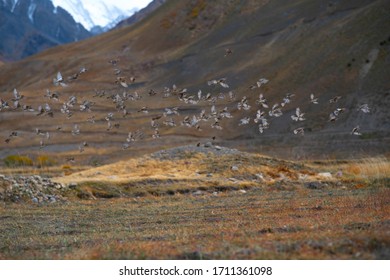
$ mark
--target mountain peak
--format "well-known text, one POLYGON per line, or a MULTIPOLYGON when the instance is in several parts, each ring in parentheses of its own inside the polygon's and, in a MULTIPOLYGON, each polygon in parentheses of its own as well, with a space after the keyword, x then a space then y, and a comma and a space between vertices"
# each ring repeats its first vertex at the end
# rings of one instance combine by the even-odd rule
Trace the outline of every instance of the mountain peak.
POLYGON ((69 12, 77 22, 81 23, 87 30, 92 30, 99 26, 105 30, 114 26, 122 20, 134 14, 134 13, 148 4, 150 0, 137 1, 137 4, 132 1, 123 1, 125 0, 118 1, 96 0, 52 0, 54 6, 63 8, 69 12))

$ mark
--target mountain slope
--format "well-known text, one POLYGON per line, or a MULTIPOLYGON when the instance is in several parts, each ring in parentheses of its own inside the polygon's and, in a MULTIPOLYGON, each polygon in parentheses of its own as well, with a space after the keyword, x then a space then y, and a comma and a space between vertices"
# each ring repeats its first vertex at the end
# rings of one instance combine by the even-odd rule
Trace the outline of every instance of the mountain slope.
POLYGON ((61 105, 73 94, 80 100, 91 100, 96 103, 91 113, 83 113, 74 108, 74 117, 67 119, 59 112, 53 118, 35 117, 26 122, 24 113, 2 114, 1 136, 5 138, 11 129, 16 129, 35 140, 26 144, 20 138, 7 145, 2 143, 2 155, 23 151, 39 151, 39 138, 31 131, 31 127, 43 127, 54 134, 44 152, 72 153, 81 160, 91 159, 99 152, 102 162, 111 161, 127 156, 176 145, 208 141, 215 135, 217 144, 286 157, 302 158, 319 157, 350 157, 389 154, 388 144, 390 133, 390 117, 387 109, 390 97, 389 61, 389 2, 381 0, 324 2, 320 1, 225 1, 180 1, 170 0, 138 23, 80 42, 55 48, 11 65, 4 65, 0 70, 0 92, 3 99, 11 97, 13 88, 17 87, 34 107, 47 102, 58 112, 61 105), (217 111, 227 107, 235 118, 221 120, 222 131, 211 128, 212 120, 200 123, 201 131, 180 125, 185 116, 199 115, 203 108, 210 114, 211 104, 208 100, 193 104, 180 101, 177 96, 163 98, 164 87, 171 87, 188 88, 187 95, 196 97, 199 89, 216 97, 217 111), (164 113, 164 108, 179 106, 180 116, 172 116, 178 126, 168 127, 160 123, 161 139, 152 139, 153 130, 150 126, 151 117, 164 113), (127 100, 124 105, 131 114, 124 119, 110 99, 93 97, 95 90, 106 90, 106 96, 138 92, 143 98, 137 101, 127 100), (276 103, 280 104, 287 93, 295 94, 282 111, 283 115, 278 118, 269 116, 268 111, 255 103, 262 92, 271 107, 276 103), (53 88, 52 79, 59 70, 66 77, 76 72, 84 65, 89 71, 65 88, 53 88), (126 153, 121 149, 129 131, 141 130, 144 135, 143 140, 132 143, 126 153), (264 110, 270 125, 262 134, 254 120, 258 109, 264 110), (46 87, 61 93, 60 103, 42 99, 46 87), (230 89, 207 85, 207 81, 225 77, 230 89), (128 82, 133 75, 137 80, 126 89, 114 81, 122 75, 128 82), (306 121, 294 122, 291 118, 298 106, 305 115, 306 121), (81 137, 75 137, 70 134, 75 122, 85 129, 81 137), (245 96, 249 99, 250 110, 238 110, 237 103, 245 96), (105 118, 110 111, 114 113, 112 124, 117 123, 119 127, 108 130, 105 118), (345 108, 336 122, 330 122, 328 116, 338 108, 345 108), (261 78, 269 79, 269 83, 254 90, 248 88, 261 78), (356 109, 365 102, 372 111, 367 115, 356 109), (83 139, 91 144, 80 154, 77 148, 83 139), (293 129, 304 126, 305 136, 293 135, 293 129), (352 128, 360 125, 362 136, 351 135, 352 128), (320 99, 318 105, 309 103, 311 92, 320 99), (238 125, 245 116, 251 117, 249 125, 238 125), (231 89, 237 96, 233 102, 226 95, 231 89), (56 132, 54 123, 60 123, 65 129, 61 132, 56 132), (93 114, 97 125, 91 125, 87 120, 93 114), (149 107, 149 115, 139 111, 142 106, 149 107), (335 96, 342 96, 336 104, 328 101, 335 96), (224 99, 217 99, 221 92, 226 94, 224 99), (115 69, 122 70, 118 77, 114 73, 115 69), (151 89, 159 93, 155 95, 148 94, 151 89), (226 48, 233 50, 226 56, 226 48))
POLYGON ((75 22, 70 14, 61 8, 55 10, 50 0, 36 1, 31 0, 25 1, 7 1, 5 0, 0 2, 0 38, 0 56, 12 61, 20 59, 57 45, 77 41, 92 36, 82 25, 75 22))

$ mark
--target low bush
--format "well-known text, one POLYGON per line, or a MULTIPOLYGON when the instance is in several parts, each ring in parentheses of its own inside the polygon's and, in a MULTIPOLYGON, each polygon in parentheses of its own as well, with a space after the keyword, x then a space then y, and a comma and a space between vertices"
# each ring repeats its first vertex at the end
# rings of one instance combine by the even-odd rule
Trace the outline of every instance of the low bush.
POLYGON ((4 163, 7 167, 14 167, 27 166, 31 166, 33 165, 33 161, 30 157, 26 156, 14 155, 9 155, 3 159, 4 163))

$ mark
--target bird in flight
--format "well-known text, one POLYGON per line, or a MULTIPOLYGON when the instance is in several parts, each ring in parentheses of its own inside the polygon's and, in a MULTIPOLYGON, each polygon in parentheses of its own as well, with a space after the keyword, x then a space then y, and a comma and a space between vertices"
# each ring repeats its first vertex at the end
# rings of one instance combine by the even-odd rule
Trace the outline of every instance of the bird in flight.
POLYGON ((63 78, 61 72, 58 72, 55 78, 53 78, 53 84, 56 86, 62 85, 60 86, 65 87, 69 86, 65 83, 63 78))
POLYGON ((310 103, 314 104, 318 104, 318 98, 315 98, 313 93, 312 95, 311 93, 310 98, 310 103))
POLYGON ((300 109, 298 106, 296 109, 295 115, 291 115, 292 120, 297 121, 303 121, 306 119, 302 116, 304 116, 304 113, 301 113, 300 109))

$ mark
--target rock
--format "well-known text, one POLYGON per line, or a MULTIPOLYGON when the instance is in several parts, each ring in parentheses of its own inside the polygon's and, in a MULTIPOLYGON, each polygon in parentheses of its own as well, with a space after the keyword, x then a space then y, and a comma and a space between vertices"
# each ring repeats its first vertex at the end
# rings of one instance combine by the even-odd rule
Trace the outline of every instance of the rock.
POLYGON ((210 142, 206 142, 204 145, 205 148, 209 148, 213 146, 214 145, 210 142))
POLYGON ((256 179, 260 181, 265 181, 265 179, 262 173, 258 173, 256 174, 255 175, 256 179))
POLYGON ((34 203, 49 202, 53 203, 62 200, 60 189, 62 189, 63 185, 53 182, 48 178, 42 178, 36 175, 31 176, 10 176, 2 185, 2 189, 5 189, 0 198, 0 200, 7 201, 17 202, 30 200, 34 203))
POLYGON ((315 182, 309 182, 304 184, 305 187, 309 189, 319 189, 323 187, 323 185, 319 182, 313 181, 315 182))
POLYGON ((68 188, 73 189, 77 187, 77 183, 73 182, 72 182, 68 184, 68 188))
POLYGON ((193 191, 192 195, 197 196, 204 194, 203 193, 203 192, 199 190, 194 192, 193 191))
POLYGON ((228 178, 228 180, 234 183, 238 183, 240 181, 238 179, 231 177, 232 178, 228 178))
POLYGON ((333 177, 331 173, 329 172, 321 172, 323 173, 318 173, 318 176, 325 178, 332 178, 333 177))
POLYGON ((234 165, 232 167, 231 165, 231 170, 234 171, 238 171, 239 170, 238 166, 234 165))

